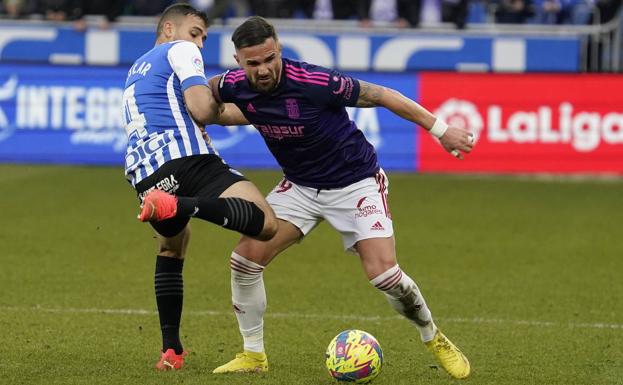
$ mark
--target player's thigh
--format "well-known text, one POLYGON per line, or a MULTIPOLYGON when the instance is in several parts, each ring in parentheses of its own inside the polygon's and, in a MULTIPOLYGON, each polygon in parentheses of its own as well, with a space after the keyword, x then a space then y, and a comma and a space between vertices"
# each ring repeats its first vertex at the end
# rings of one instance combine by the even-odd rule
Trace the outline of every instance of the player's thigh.
POLYGON ((184 259, 186 251, 190 238, 190 225, 188 222, 183 229, 175 235, 169 236, 165 236, 156 231, 159 247, 158 255, 180 259, 184 259))
POLYGON ((356 243, 354 247, 359 255, 363 267, 369 280, 373 279, 397 264, 395 252, 395 240, 393 236, 386 238, 370 238, 361 240, 356 243))
POLYGON ((277 232, 273 238, 267 241, 261 241, 245 236, 241 238, 234 251, 245 258, 263 266, 267 265, 281 252, 300 240, 303 235, 299 228, 291 223, 284 220, 278 220, 278 227, 277 232))
POLYGON ((266 216, 274 217, 275 216, 274 212, 258 188, 251 182, 246 180, 244 181, 239 181, 231 185, 220 194, 219 198, 233 198, 231 197, 241 198, 254 203, 261 209, 263 210, 266 216))
POLYGON ((322 215, 342 236, 343 243, 345 250, 356 251, 355 245, 360 241, 373 238, 389 238, 393 236, 393 226, 387 202, 387 185, 386 178, 381 170, 376 176, 368 178, 341 189, 320 191, 322 215))
POLYGON ((277 218, 290 224, 299 230, 301 237, 306 236, 322 219, 320 208, 316 198, 318 190, 311 188, 297 185, 284 178, 268 195, 266 199, 274 211, 277 218))
POLYGON ((277 231, 275 235, 271 240, 262 242, 246 237, 242 238, 235 250, 240 255, 261 265, 266 265, 278 254, 293 244, 299 241, 315 227, 320 219, 318 206, 313 199, 314 193, 313 189, 297 186, 284 178, 269 194, 266 199, 273 209, 278 220, 277 231))

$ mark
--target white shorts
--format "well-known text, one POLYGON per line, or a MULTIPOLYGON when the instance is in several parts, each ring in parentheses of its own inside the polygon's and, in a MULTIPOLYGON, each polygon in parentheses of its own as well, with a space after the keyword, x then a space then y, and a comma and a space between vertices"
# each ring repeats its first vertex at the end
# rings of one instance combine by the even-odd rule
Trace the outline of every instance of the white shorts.
POLYGON ((391 217, 387 202, 389 181, 381 169, 374 177, 367 178, 343 188, 335 189, 317 189, 298 185, 286 179, 282 180, 271 192, 267 197, 267 201, 272 207, 278 218, 289 222, 298 227, 305 237, 323 218, 333 226, 342 236, 344 249, 354 251, 353 246, 360 240, 372 238, 385 238, 393 236, 393 229, 391 217))

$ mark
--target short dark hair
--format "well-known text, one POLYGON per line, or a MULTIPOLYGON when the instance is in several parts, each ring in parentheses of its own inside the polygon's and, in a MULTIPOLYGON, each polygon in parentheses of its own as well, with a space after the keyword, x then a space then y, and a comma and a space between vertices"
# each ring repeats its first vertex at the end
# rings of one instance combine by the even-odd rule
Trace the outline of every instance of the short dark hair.
POLYGON ((176 3, 166 8, 162 13, 159 20, 157 28, 157 35, 159 36, 162 32, 163 26, 165 22, 170 20, 189 15, 195 16, 201 19, 204 23, 207 29, 209 25, 209 21, 207 16, 205 12, 200 11, 188 4, 182 3, 176 3))
POLYGON ((244 48, 261 44, 268 38, 272 38, 276 41, 278 40, 274 26, 261 16, 252 16, 236 28, 232 36, 232 40, 236 49, 244 48))

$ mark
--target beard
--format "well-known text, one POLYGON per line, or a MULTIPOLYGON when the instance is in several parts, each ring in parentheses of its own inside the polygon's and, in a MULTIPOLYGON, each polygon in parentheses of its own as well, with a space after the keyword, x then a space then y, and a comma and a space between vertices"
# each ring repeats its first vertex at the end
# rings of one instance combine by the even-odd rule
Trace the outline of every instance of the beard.
POLYGON ((254 89, 261 92, 269 92, 276 88, 278 82, 276 74, 272 73, 266 77, 262 78, 257 77, 252 84, 254 89))

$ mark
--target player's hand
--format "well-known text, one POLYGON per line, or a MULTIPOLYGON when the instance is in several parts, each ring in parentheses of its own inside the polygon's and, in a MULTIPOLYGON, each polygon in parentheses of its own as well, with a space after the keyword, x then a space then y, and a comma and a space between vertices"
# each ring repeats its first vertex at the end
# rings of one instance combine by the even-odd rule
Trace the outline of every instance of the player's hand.
POLYGON ((466 129, 460 128, 453 126, 449 126, 445 133, 439 140, 444 149, 458 159, 464 159, 463 153, 470 153, 474 145, 474 137, 473 133, 466 129))

